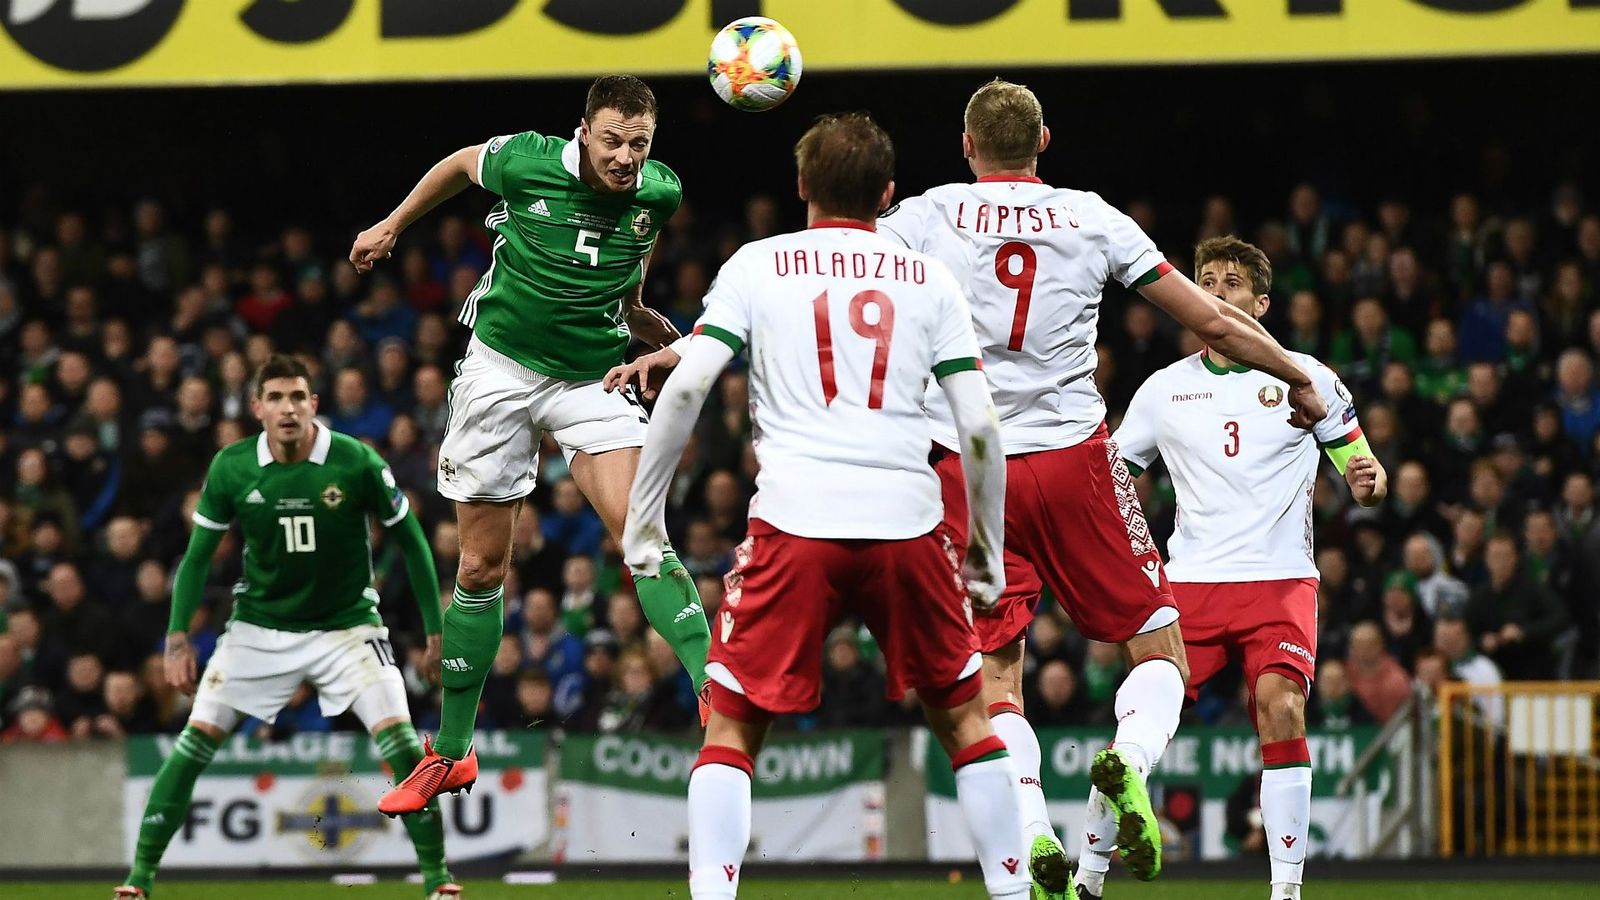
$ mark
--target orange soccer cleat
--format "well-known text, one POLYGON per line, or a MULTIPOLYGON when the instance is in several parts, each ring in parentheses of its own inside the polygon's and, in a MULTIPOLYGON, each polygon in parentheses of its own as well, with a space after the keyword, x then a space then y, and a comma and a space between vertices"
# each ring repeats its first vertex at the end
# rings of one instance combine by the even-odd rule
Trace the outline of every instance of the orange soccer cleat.
POLYGON ((114 888, 113 900, 144 900, 149 896, 144 888, 133 885, 124 884, 114 888))
POLYGON ((710 698, 711 694, 711 682, 707 679, 698 695, 698 707, 700 719, 700 723, 703 729, 708 725, 711 712, 710 698))
POLYGON ((391 817, 418 812, 437 796, 464 790, 469 792, 478 776, 478 763, 474 748, 461 760, 452 760, 435 753, 430 742, 425 742, 425 756, 405 779, 384 795, 378 803, 379 812, 391 817))

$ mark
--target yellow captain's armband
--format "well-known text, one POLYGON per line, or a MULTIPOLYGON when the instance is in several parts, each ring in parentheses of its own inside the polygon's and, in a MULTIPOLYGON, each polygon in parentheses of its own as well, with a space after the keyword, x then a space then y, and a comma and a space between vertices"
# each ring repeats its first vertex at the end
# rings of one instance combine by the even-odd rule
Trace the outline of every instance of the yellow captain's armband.
POLYGON ((1371 457, 1373 455, 1369 445, 1361 429, 1357 427, 1343 437, 1320 444, 1326 455, 1335 465, 1339 473, 1343 475, 1351 458, 1358 455, 1371 457))

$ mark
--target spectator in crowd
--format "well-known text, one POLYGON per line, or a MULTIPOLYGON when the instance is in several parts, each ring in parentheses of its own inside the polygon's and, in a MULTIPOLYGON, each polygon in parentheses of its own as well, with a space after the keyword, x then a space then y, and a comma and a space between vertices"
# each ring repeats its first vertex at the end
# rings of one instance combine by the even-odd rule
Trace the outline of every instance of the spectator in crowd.
POLYGON ((1313 727, 1337 731, 1373 723, 1375 719, 1352 690, 1345 662, 1335 657, 1319 661, 1313 699, 1307 710, 1307 724, 1313 727))
POLYGON ((1088 705, 1081 693, 1077 676, 1068 664, 1059 660, 1052 660, 1043 664, 1038 671, 1036 686, 1032 696, 1025 701, 1029 719, 1038 727, 1056 727, 1083 723, 1088 713, 1088 705))
POLYGON ((1466 608, 1465 621, 1473 634, 1478 648, 1513 678, 1539 680, 1555 678, 1556 640, 1568 626, 1567 611, 1563 602, 1546 587, 1528 574, 1520 563, 1516 538, 1509 533, 1497 533, 1488 540, 1484 555, 1487 579, 1474 590, 1466 608))
POLYGON ((1464 611, 1470 591, 1464 582, 1450 574, 1444 567, 1444 554, 1438 538, 1430 532, 1416 532, 1406 539, 1403 552, 1404 564, 1423 615, 1430 617, 1438 615, 1442 610, 1464 611))
POLYGON ((58 718, 75 739, 91 737, 95 719, 105 711, 103 695, 104 667, 99 657, 85 652, 69 659, 66 671, 66 689, 55 698, 55 711, 58 718))
POLYGON ((1351 689, 1359 699, 1361 704, 1380 722, 1386 722, 1404 703, 1411 691, 1411 681, 1406 671, 1395 657, 1385 649, 1383 634, 1378 624, 1371 621, 1363 621, 1355 625, 1351 632, 1347 660, 1347 673, 1351 689))
POLYGON ((885 684, 883 675, 873 666, 863 660, 854 630, 848 623, 835 628, 829 635, 825 645, 822 690, 825 699, 817 724, 827 727, 865 727, 879 724, 883 712, 885 684))
POLYGON ((554 714, 553 699, 553 692, 550 681, 543 673, 535 670, 522 672, 518 677, 516 690, 517 706, 517 719, 509 728, 532 729, 549 722, 554 714))
POLYGON ((83 532, 93 533, 106 523, 112 512, 121 489, 122 469, 119 457, 101 448, 95 429, 90 423, 80 420, 68 430, 63 448, 63 484, 78 515, 78 526, 83 532))
POLYGON ((558 602, 551 590, 536 586, 525 594, 523 602, 524 630, 522 636, 525 659, 530 668, 542 669, 551 684, 553 692, 553 706, 559 718, 565 719, 573 713, 581 702, 585 682, 584 665, 585 650, 581 639, 568 632, 558 611, 558 602))
POLYGON ((1531 304, 1517 297, 1515 275, 1509 263, 1497 260, 1488 266, 1484 294, 1473 300, 1462 317, 1460 328, 1460 350, 1462 358, 1467 361, 1494 361, 1504 357, 1506 349, 1505 340, 1507 321, 1511 312, 1516 309, 1531 310, 1531 304))
POLYGON ((366 376, 360 368, 348 367, 338 371, 334 387, 334 402, 326 411, 329 424, 335 431, 375 443, 384 440, 395 413, 388 405, 370 397, 366 376))
POLYGON ((58 743, 69 739, 69 733, 52 711, 51 693, 43 687, 29 686, 18 693, 9 708, 11 722, 0 734, 0 743, 58 743))
POLYGON ((569 476, 555 483, 552 489, 552 511, 542 517, 543 533, 546 540, 558 545, 570 556, 593 556, 598 554, 605 529, 597 513, 591 508, 574 481, 569 476))
POLYGON ((482 689, 479 719, 480 727, 513 728, 521 715, 517 692, 518 677, 523 668, 522 642, 516 634, 504 634, 491 666, 491 671, 482 689))
MULTIPOLYGON (((1477 652, 1466 620, 1447 614, 1435 621, 1434 649, 1447 665, 1451 677, 1472 686, 1488 688, 1498 687, 1503 680, 1500 670, 1493 661, 1477 652)), ((1473 704, 1492 727, 1498 729, 1504 723, 1504 700, 1497 692, 1473 692, 1473 704)))
POLYGON ((1367 296, 1356 301, 1351 314, 1351 328, 1336 336, 1330 351, 1330 361, 1352 387, 1358 386, 1370 392, 1375 391, 1385 366, 1392 361, 1409 365, 1416 363, 1417 353, 1414 337, 1404 329, 1391 323, 1382 302, 1374 296, 1367 296))
POLYGON ((1593 384, 1593 365, 1588 355, 1581 349, 1571 348, 1562 352, 1557 363, 1555 400, 1561 410, 1563 431, 1576 445, 1585 457, 1589 457, 1596 431, 1600 429, 1600 393, 1593 384))

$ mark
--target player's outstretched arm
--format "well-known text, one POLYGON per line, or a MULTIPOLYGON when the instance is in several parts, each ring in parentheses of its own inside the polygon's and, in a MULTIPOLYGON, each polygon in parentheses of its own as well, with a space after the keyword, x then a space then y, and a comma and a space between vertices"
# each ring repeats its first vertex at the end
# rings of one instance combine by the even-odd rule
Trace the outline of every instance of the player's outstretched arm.
POLYGON ((176 571, 174 581, 168 633, 165 641, 164 670, 168 683, 186 694, 194 693, 197 675, 195 653, 188 639, 188 630, 201 601, 211 562, 226 531, 196 524, 191 533, 189 543, 176 571))
POLYGON ((1294 411, 1289 421, 1298 427, 1310 428, 1327 415, 1326 403, 1319 395, 1308 372, 1298 365, 1256 320, 1205 291, 1180 272, 1171 271, 1139 289, 1143 296, 1163 309, 1207 344, 1230 359, 1267 373, 1287 383, 1290 388, 1288 399, 1294 411))
POLYGON ((360 272, 369 272, 375 263, 389 256, 400 233, 436 206, 459 193, 476 180, 477 164, 482 145, 473 145, 454 152, 431 167, 403 201, 386 218, 360 233, 356 238, 349 256, 350 263, 360 272))
POLYGON ((665 525, 665 501, 672 476, 708 393, 717 376, 734 357, 734 349, 713 337, 697 336, 688 341, 681 360, 663 388, 649 425, 636 476, 631 489, 622 543, 625 562, 636 575, 657 577, 667 536, 665 525))
POLYGON ((974 604, 983 609, 991 608, 1005 588, 1002 562, 1006 466, 998 418, 991 398, 988 380, 977 368, 950 373, 939 380, 952 409, 961 448, 961 460, 970 514, 969 543, 963 575, 974 604))
POLYGON ((431 547, 414 512, 408 511, 403 518, 389 528, 389 532, 396 541, 404 559, 408 580, 419 607, 426 636, 426 644, 422 672, 429 682, 435 684, 439 683, 442 654, 442 615, 439 590, 439 581, 431 547))

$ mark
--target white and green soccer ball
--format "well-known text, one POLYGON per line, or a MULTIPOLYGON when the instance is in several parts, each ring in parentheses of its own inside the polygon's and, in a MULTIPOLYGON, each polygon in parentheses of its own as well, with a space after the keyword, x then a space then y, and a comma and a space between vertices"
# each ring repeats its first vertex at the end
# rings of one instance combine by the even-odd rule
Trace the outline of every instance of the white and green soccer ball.
POLYGON ((754 112, 769 110, 783 103, 794 92, 802 73, 802 59, 800 51, 791 33, 779 23, 769 18, 753 16, 738 19, 721 29, 711 44, 707 69, 709 78, 718 96, 735 109, 754 112))

